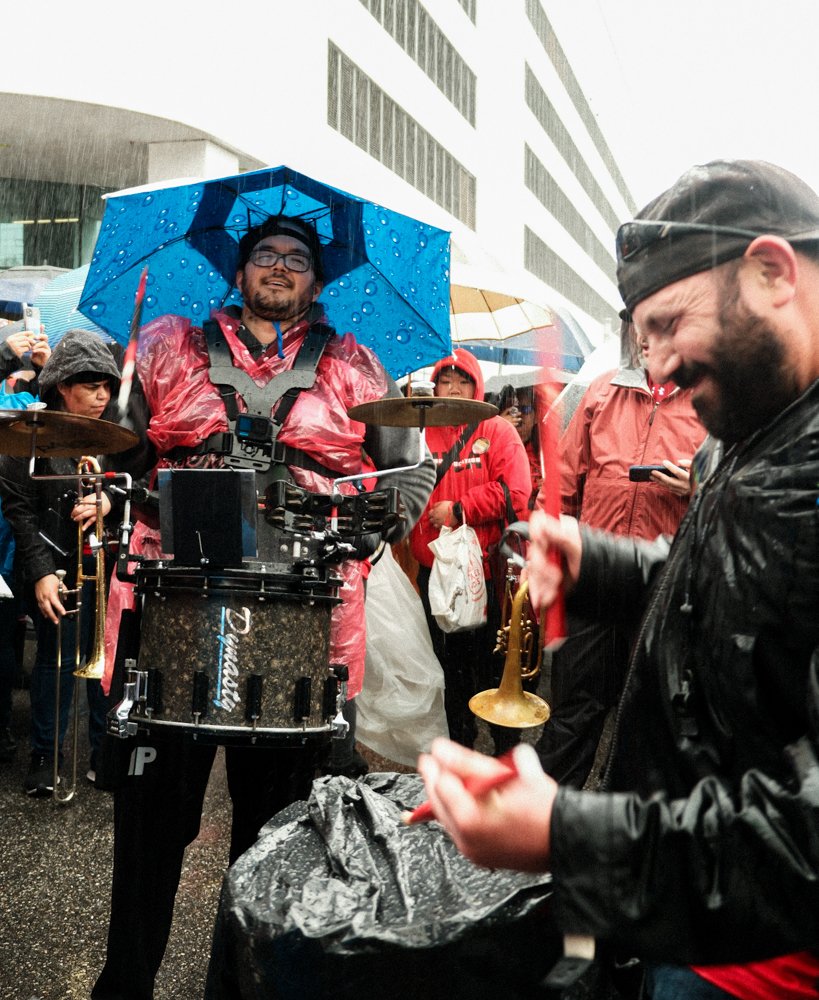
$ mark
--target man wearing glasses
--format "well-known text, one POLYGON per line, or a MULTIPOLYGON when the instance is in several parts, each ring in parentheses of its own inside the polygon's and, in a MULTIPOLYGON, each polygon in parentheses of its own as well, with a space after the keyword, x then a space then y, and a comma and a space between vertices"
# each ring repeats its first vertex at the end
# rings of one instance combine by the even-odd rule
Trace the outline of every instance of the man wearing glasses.
MULTIPOLYGON (((351 406, 401 394, 372 352, 330 328, 317 301, 323 287, 322 246, 311 223, 278 216, 249 231, 239 243, 236 284, 243 297, 243 307, 218 310, 200 328, 180 316, 161 316, 141 330, 135 382, 129 401, 129 421, 141 434, 141 445, 117 465, 137 479, 157 468, 217 468, 254 462, 256 492, 263 495, 268 484, 282 478, 314 494, 330 495, 332 480, 363 472, 364 453, 377 469, 399 469, 378 482, 398 489, 407 519, 384 530, 390 542, 408 532, 424 508, 435 478, 430 456, 418 467, 419 441, 417 429, 363 425, 347 416, 351 406), (283 393, 280 375, 288 386, 296 374, 304 389, 283 393)), ((98 1000, 149 1000, 168 939, 184 849, 197 836, 203 800, 216 748, 195 743, 190 735, 161 737, 154 732, 136 735, 129 774, 116 787, 113 894, 106 963, 91 995, 98 1000)), ((233 805, 230 863, 254 843, 260 827, 285 805, 308 796, 317 765, 315 751, 294 742, 278 747, 241 745, 225 747, 227 781, 233 805)), ((382 540, 378 533, 356 535, 353 551, 338 563, 341 602, 332 609, 329 663, 348 666, 350 699, 361 689, 365 657, 364 562, 382 540)), ((159 560, 162 539, 146 515, 134 528, 130 552, 159 560)), ((330 758, 336 773, 363 773, 367 764, 353 751, 354 701, 344 706, 352 736, 342 742, 348 753, 330 758)), ((278 563, 282 535, 259 518, 259 562, 278 563)), ((115 578, 109 602, 109 625, 115 625, 133 594, 115 578)))
POLYGON ((694 406, 707 429, 726 447, 723 459, 697 490, 673 543, 618 540, 535 514, 531 520, 530 593, 538 604, 550 604, 565 578, 573 608, 604 621, 636 622, 639 630, 619 708, 611 756, 598 794, 560 787, 541 771, 530 747, 516 750, 519 776, 485 799, 468 794, 463 780, 495 773, 498 763, 442 741, 420 764, 435 812, 467 855, 481 864, 553 871, 553 916, 563 932, 596 938, 622 955, 637 955, 651 965, 648 978, 655 998, 816 996, 819 967, 819 492, 819 197, 797 177, 769 163, 719 160, 693 169, 619 231, 618 286, 639 334, 648 338, 652 378, 690 387, 694 406), (550 545, 562 552, 562 568, 547 560, 550 545), (757 963, 725 969, 726 962, 757 963))

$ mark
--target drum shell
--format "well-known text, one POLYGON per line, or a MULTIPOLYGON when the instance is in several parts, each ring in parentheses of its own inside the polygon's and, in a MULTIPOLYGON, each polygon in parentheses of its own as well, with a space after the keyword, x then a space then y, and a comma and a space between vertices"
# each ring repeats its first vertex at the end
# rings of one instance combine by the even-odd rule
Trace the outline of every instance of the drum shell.
MULTIPOLYGON (((154 570, 143 576, 137 589, 142 595, 141 635, 138 670, 161 673, 160 705, 147 712, 140 708, 140 721, 149 727, 171 726, 187 730, 197 738, 219 743, 255 743, 258 739, 330 735, 331 721, 324 713, 324 686, 328 677, 330 620, 334 597, 301 593, 266 574, 229 574, 214 578, 154 570), (255 724, 248 717, 248 677, 262 678, 261 710, 255 724), (207 695, 202 716, 194 717, 194 688, 197 671, 207 676, 207 695), (304 694, 305 677, 309 682, 309 707, 296 719, 297 685, 304 694)), ((153 698, 149 680, 148 707, 153 698)))

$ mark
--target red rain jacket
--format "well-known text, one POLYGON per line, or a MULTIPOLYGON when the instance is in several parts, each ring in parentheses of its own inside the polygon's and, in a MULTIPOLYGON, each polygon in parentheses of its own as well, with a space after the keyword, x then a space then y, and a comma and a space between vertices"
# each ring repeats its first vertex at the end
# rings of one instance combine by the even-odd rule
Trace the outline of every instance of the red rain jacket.
MULTIPOLYGON (((497 416, 481 421, 433 491, 426 508, 410 534, 412 553, 421 565, 431 568, 434 557, 427 544, 439 536, 438 530, 431 527, 427 515, 431 506, 442 500, 461 501, 465 522, 475 529, 483 552, 485 577, 489 578, 489 565, 486 558, 488 547, 500 538, 501 523, 505 521, 506 502, 500 480, 506 482, 517 517, 523 519, 527 516, 527 505, 531 489, 529 462, 522 442, 516 430, 508 421, 497 416)), ((459 348, 450 356, 439 361, 431 373, 434 381, 442 367, 455 366, 468 374, 475 382, 474 399, 482 401, 484 397, 484 379, 477 360, 467 350, 459 348)), ((456 426, 429 427, 426 432, 426 442, 437 466, 462 433, 466 425, 456 426)))
POLYGON ((581 523, 617 534, 653 539, 662 534, 674 534, 688 506, 688 498, 676 496, 656 482, 633 483, 628 478, 629 466, 639 464, 662 464, 663 459, 676 460, 691 457, 702 442, 706 433, 692 406, 690 390, 675 389, 659 403, 655 404, 642 369, 622 369, 603 374, 592 381, 559 442, 561 470, 561 506, 564 513, 578 517, 581 523))

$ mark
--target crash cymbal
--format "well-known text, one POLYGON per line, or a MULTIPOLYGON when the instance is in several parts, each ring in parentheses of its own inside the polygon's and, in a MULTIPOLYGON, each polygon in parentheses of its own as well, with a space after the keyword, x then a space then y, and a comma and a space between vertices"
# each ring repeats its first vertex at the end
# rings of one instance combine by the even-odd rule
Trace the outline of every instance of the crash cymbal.
POLYGON ((358 405, 348 409, 348 415, 354 419, 369 424, 387 426, 420 427, 425 426, 454 426, 479 422, 498 413, 497 406, 480 401, 446 397, 406 397, 388 398, 358 405))
POLYGON ((98 455, 119 453, 137 444, 139 439, 135 433, 113 422, 45 409, 30 410, 0 410, 0 454, 18 457, 31 457, 33 439, 35 456, 62 457, 78 457, 84 454, 98 455))

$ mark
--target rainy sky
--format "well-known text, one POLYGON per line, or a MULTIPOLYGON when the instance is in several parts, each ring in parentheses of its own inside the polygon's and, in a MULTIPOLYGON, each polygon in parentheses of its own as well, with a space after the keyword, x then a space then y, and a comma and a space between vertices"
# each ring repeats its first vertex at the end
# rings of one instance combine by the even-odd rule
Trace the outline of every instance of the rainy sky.
POLYGON ((555 0, 543 3, 639 207, 670 185, 690 165, 722 157, 762 158, 788 167, 819 191, 819 145, 814 110, 819 87, 819 3, 812 0, 617 0, 555 0))

